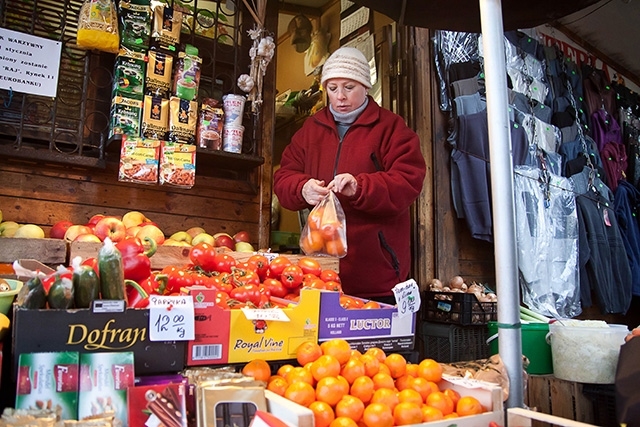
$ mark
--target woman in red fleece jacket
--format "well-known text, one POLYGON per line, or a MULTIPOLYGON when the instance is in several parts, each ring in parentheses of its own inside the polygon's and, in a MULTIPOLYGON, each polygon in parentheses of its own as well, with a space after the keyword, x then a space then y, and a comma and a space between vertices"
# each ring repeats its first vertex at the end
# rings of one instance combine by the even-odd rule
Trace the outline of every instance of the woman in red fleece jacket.
POLYGON ((340 259, 340 276, 344 292, 351 295, 394 303, 392 286, 408 278, 411 266, 410 229, 410 206, 417 198, 422 190, 426 169, 417 134, 408 127, 400 116, 378 106, 368 93, 371 86, 369 65, 363 54, 355 48, 343 47, 333 53, 324 64, 321 80, 329 99, 329 107, 321 110, 306 120, 302 128, 295 134, 283 153, 280 167, 274 175, 274 191, 283 207, 295 211, 313 207, 331 191, 336 193, 345 212, 348 248, 346 257, 340 259))

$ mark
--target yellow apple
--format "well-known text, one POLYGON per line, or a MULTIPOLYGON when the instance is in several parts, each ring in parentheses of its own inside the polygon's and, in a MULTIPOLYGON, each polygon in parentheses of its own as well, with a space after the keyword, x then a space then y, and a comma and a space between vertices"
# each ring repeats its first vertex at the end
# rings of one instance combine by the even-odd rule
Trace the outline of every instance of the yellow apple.
POLYGON ((148 218, 142 213, 138 211, 129 211, 122 216, 122 221, 127 228, 140 225, 143 223, 148 221, 148 218))
POLYGON ((136 236, 138 232, 142 227, 138 226, 134 226, 130 227, 127 227, 126 230, 126 236, 129 237, 134 237, 136 236))
POLYGON ((213 245, 214 243, 214 237, 207 233, 200 233, 193 238, 191 244, 194 246, 201 242, 208 243, 206 244, 213 245))
POLYGON ((169 238, 167 239, 166 239, 162 245, 163 246, 173 246, 188 247, 192 247, 190 246, 192 245, 185 241, 179 241, 169 238))
POLYGON ((240 252, 254 252, 255 250, 251 244, 247 242, 241 242, 236 242, 235 245, 235 251, 240 252))
POLYGON ((92 233, 87 233, 85 234, 81 234, 76 237, 73 241, 76 242, 101 242, 100 238, 94 234, 92 233))
POLYGON ((45 234, 42 228, 37 225, 33 224, 26 224, 19 227, 16 231, 13 237, 24 238, 44 238, 45 234))
POLYGON ((67 242, 74 241, 79 235, 86 234, 93 234, 93 230, 90 226, 77 224, 69 227, 65 233, 64 238, 67 242))
POLYGON ((186 229, 186 233, 190 235, 192 238, 192 239, 199 234, 207 232, 201 227, 192 227, 187 230, 186 229))
POLYGON ((143 241, 147 236, 155 241, 157 245, 161 245, 165 242, 165 238, 164 234, 156 225, 151 224, 145 225, 141 227, 141 229, 137 232, 136 237, 143 241))
POLYGON ((13 221, 5 221, 1 223, 0 224, 0 237, 13 237, 17 229, 20 228, 20 224, 17 223, 13 221))
POLYGON ((177 232, 172 234, 169 239, 177 241, 183 241, 189 244, 191 244, 192 240, 192 236, 191 236, 185 231, 179 231, 177 232))

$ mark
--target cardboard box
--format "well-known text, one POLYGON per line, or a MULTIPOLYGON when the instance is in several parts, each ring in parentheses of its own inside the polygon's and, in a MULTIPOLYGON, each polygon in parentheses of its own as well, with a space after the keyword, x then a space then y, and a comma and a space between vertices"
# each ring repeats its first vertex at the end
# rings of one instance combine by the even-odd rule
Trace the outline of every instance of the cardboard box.
POLYGON ((387 352, 410 351, 414 349, 415 343, 415 327, 416 313, 399 318, 397 308, 382 303, 380 309, 344 309, 340 304, 340 293, 322 290, 320 302, 319 333, 318 340, 322 342, 337 338, 347 339, 353 348, 363 351, 371 347, 379 347, 387 352))
POLYGON ((320 292, 316 290, 303 290, 298 304, 289 308, 276 309, 272 315, 284 315, 289 321, 272 320, 274 316, 269 316, 256 320, 251 320, 247 317, 263 310, 250 310, 246 313, 239 309, 222 309, 215 305, 215 289, 194 289, 190 290, 194 300, 195 322, 194 326, 195 340, 187 342, 186 362, 188 366, 235 363, 246 362, 256 358, 267 360, 281 360, 295 358, 296 349, 303 341, 318 341, 318 318, 320 302, 320 292))
POLYGON ((128 389, 134 385, 135 376, 134 369, 134 352, 125 352, 113 353, 102 352, 80 354, 80 370, 78 412, 79 419, 106 413, 113 411, 116 418, 122 421, 122 427, 128 427, 127 397, 128 389))
POLYGON ((56 310, 51 309, 31 310, 14 305, 12 332, 13 351, 15 364, 17 368, 18 355, 25 353, 57 351, 76 351, 80 353, 115 352, 132 351, 135 355, 135 372, 141 375, 159 373, 178 372, 184 368, 185 348, 185 341, 158 342, 149 340, 149 310, 127 309, 122 312, 100 313, 94 312, 90 309, 56 310))
POLYGON ((269 390, 265 390, 265 396, 267 400, 268 409, 270 413, 276 416, 281 420, 291 426, 298 427, 314 427, 315 423, 313 412, 308 408, 298 404, 269 390))
POLYGON ((595 426, 595 425, 546 414, 522 408, 507 408, 507 415, 508 425, 511 427, 530 427, 535 424, 531 421, 538 421, 546 425, 552 425, 562 427, 580 427, 595 426))
POLYGON ((43 409, 60 410, 61 418, 65 420, 77 420, 78 412, 79 366, 79 352, 45 352, 20 354, 18 364, 16 397, 15 408, 20 409, 43 409))

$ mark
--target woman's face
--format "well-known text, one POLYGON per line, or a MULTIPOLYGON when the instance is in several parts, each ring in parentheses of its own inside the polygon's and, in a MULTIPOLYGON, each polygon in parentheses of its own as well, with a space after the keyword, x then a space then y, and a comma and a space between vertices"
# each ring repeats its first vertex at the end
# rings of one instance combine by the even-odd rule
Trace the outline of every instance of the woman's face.
POLYGON ((335 111, 343 114, 351 112, 361 106, 365 101, 368 89, 360 83, 354 80, 343 78, 328 79, 325 86, 329 101, 329 102, 335 111))

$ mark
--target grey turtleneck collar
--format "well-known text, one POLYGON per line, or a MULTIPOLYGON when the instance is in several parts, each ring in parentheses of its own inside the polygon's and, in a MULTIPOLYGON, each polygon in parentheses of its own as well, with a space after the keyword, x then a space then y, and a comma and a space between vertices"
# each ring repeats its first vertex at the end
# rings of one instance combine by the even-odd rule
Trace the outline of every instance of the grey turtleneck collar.
POLYGON ((355 122, 358 117, 364 110, 367 106, 369 101, 369 97, 365 97, 365 100, 361 106, 350 112, 346 113, 340 113, 335 111, 331 105, 329 105, 330 112, 331 112, 337 125, 337 128, 340 139, 342 139, 350 126, 355 122))

